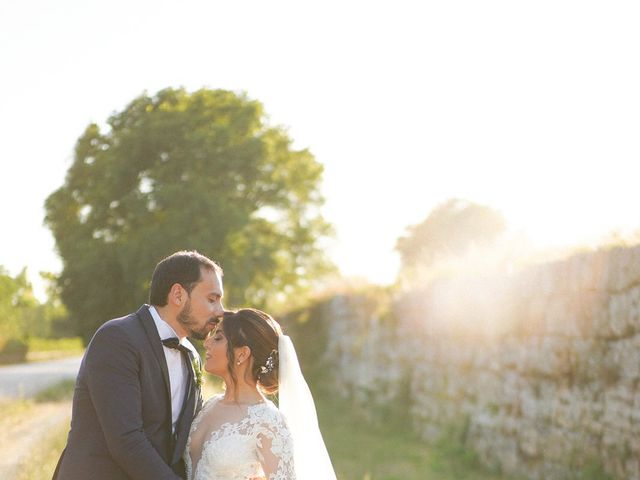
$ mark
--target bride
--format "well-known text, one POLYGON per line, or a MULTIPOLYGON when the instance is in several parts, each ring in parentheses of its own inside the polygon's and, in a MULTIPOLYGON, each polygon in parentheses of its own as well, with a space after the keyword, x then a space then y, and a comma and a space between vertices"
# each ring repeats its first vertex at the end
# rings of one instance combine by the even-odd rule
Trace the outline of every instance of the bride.
POLYGON ((288 336, 283 335, 279 325, 269 314, 253 309, 242 309, 236 312, 225 312, 223 320, 204 343, 206 354, 205 370, 224 379, 226 391, 209 399, 193 421, 184 456, 188 480, 243 480, 259 478, 270 480, 335 480, 335 475, 318 427, 314 403, 300 369, 294 347, 288 336), (274 394, 279 390, 279 408, 266 398, 265 394, 274 394))

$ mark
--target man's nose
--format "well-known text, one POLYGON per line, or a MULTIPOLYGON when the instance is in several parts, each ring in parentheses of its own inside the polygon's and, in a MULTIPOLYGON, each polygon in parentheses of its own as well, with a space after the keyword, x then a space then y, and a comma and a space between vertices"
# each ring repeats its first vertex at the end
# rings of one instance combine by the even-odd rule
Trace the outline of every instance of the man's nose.
POLYGON ((221 318, 223 316, 224 312, 224 308, 222 302, 219 302, 216 306, 215 310, 216 316, 221 318))

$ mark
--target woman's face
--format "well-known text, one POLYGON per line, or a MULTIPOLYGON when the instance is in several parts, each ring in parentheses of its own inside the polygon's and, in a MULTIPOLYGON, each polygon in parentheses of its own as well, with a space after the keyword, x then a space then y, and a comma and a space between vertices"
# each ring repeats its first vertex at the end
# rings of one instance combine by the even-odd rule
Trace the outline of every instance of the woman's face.
POLYGON ((222 376, 228 371, 227 368, 228 362, 227 351, 228 343, 221 325, 219 323, 204 342, 205 352, 205 363, 204 368, 207 372, 218 376, 222 376))

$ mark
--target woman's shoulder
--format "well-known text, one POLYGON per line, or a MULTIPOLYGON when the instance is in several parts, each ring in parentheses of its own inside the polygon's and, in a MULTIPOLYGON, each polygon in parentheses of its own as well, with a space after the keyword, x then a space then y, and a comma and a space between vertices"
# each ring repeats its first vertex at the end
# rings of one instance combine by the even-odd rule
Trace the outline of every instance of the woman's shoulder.
POLYGON ((278 408, 272 401, 267 399, 263 402, 255 406, 254 410, 256 415, 260 421, 264 424, 273 426, 274 425, 280 426, 286 423, 284 416, 278 408))
POLYGON ((218 394, 213 396, 205 400, 201 408, 196 415, 191 425, 190 431, 194 432, 196 428, 199 424, 203 417, 208 413, 211 408, 223 395, 218 394))
POLYGON ((215 394, 208 398, 203 404, 202 408, 204 409, 209 407, 218 402, 225 395, 222 393, 218 393, 220 394, 215 394))

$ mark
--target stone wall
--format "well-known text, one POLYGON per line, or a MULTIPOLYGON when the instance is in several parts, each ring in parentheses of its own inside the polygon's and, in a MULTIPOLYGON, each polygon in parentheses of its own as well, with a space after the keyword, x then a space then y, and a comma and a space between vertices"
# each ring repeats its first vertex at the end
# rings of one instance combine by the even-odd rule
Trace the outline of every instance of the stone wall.
POLYGON ((577 255, 563 261, 532 267, 511 275, 471 275, 437 281, 424 290, 406 293, 396 299, 389 313, 380 313, 374 300, 359 296, 339 296, 332 299, 326 358, 335 365, 336 380, 354 400, 368 406, 408 402, 414 427, 425 440, 434 440, 454 428, 485 464, 533 479, 556 479, 577 478, 575 472, 602 469, 614 479, 640 479, 640 246, 577 255))

